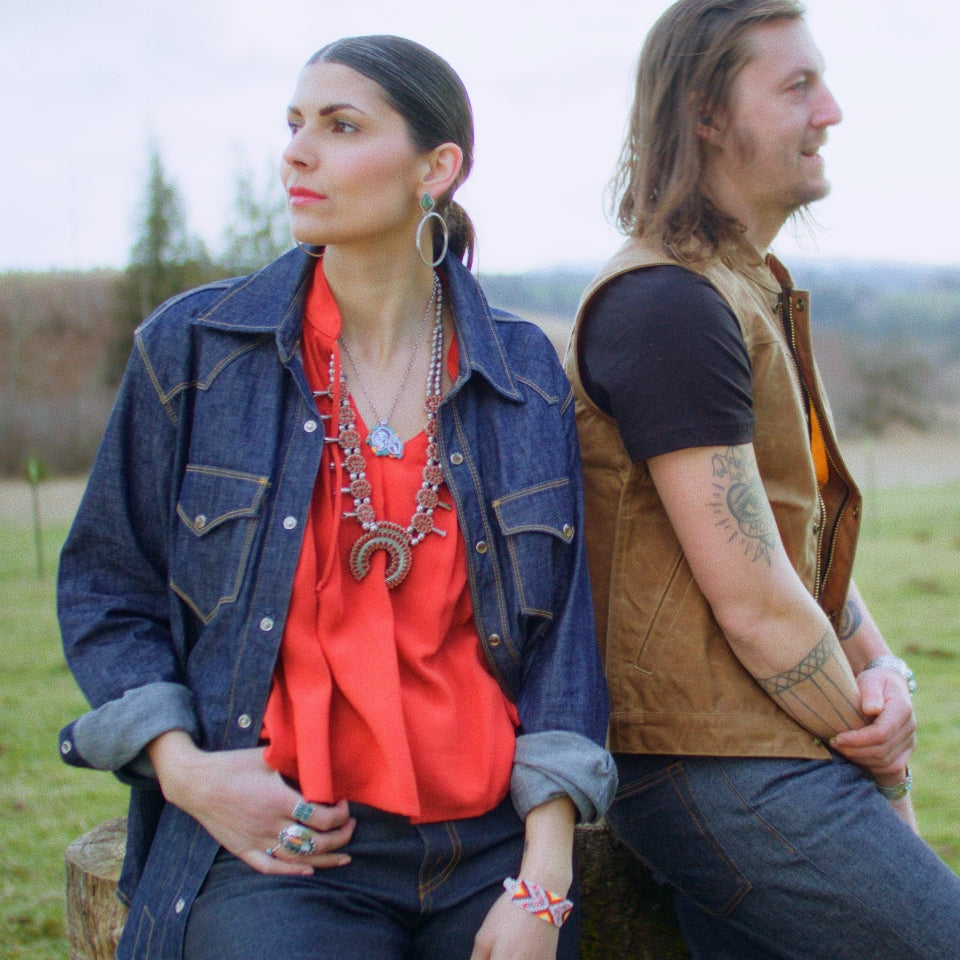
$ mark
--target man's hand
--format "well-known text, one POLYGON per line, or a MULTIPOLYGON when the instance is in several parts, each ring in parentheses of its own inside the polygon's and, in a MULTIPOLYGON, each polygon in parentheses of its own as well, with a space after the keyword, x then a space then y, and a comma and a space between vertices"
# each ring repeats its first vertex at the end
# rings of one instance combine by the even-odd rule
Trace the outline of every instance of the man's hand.
POLYGON ((909 691, 906 683, 896 670, 886 667, 875 667, 861 672, 856 678, 861 698, 861 711, 870 721, 867 726, 837 734, 830 742, 832 747, 876 778, 900 780, 915 746, 916 723, 909 691))
MULTIPOLYGON (((896 670, 886 667, 875 667, 861 672, 856 678, 861 694, 861 712, 872 721, 865 727, 840 733, 831 740, 831 746, 851 761, 869 772, 880 786, 889 787, 906 780, 908 761, 914 749, 916 724, 909 690, 904 679, 896 670)), ((906 796, 890 802, 897 813, 912 830, 920 835, 910 796, 906 796)))

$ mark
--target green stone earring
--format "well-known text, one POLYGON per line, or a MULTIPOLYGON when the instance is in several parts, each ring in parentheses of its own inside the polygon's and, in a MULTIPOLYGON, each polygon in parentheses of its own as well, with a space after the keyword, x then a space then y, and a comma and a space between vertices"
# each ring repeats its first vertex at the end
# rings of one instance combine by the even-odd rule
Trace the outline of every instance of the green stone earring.
POLYGON ((449 244, 449 228, 443 216, 435 210, 436 202, 429 193, 424 192, 420 198, 419 205, 423 213, 416 232, 416 247, 421 260, 427 265, 434 268, 440 264, 446 255, 449 244), (435 218, 439 223, 443 234, 443 244, 438 258, 428 258, 424 254, 422 244, 422 237, 425 225, 431 218, 435 218))

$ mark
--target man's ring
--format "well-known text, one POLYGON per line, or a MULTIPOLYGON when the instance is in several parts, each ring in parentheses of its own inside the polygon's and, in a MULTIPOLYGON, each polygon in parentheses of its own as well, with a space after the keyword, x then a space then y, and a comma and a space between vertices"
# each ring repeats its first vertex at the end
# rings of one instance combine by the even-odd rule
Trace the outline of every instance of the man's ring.
POLYGON ((291 818, 302 823, 307 823, 315 811, 315 805, 304 800, 299 800, 296 805, 291 815, 291 818))
POLYGON ((286 850, 292 853, 305 856, 312 854, 316 848, 316 843, 312 830, 300 824, 292 824, 285 827, 279 832, 278 837, 281 846, 286 850))

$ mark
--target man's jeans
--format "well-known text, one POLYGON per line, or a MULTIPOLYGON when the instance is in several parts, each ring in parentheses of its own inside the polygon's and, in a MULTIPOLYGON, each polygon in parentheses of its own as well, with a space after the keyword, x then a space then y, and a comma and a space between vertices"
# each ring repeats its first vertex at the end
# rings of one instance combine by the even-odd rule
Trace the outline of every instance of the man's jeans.
POLYGON ((960 880, 898 817, 858 768, 839 758, 829 761, 617 755, 620 786, 608 818, 620 836, 658 877, 673 885, 678 919, 694 960, 956 960, 960 957, 960 880))
MULTIPOLYGON (((524 828, 509 798, 488 814, 475 818, 412 826, 406 818, 351 803, 351 814, 358 820, 353 838, 344 850, 353 856, 348 866, 318 870, 308 877, 263 876, 221 849, 195 903, 187 925, 185 960, 461 960, 469 958, 476 933, 493 903, 503 894, 503 878, 517 875, 523 850, 524 828)), ((558 958, 576 957, 576 923, 571 920, 562 928, 558 958)))

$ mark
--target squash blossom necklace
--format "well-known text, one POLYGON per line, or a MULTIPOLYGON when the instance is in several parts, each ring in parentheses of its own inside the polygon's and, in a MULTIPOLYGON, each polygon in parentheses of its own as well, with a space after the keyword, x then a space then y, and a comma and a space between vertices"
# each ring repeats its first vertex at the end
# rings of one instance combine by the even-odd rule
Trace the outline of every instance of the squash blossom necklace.
MULTIPOLYGON (((435 305, 435 320, 425 402, 427 447, 421 487, 416 494, 416 507, 408 526, 377 518, 370 500, 372 490, 366 471, 345 373, 341 367, 337 443, 344 454, 344 467, 349 476, 349 485, 342 490, 353 498, 354 511, 343 514, 344 518, 355 518, 364 531, 351 548, 349 561, 350 571, 356 580, 361 581, 370 571, 372 555, 381 550, 387 554, 385 581, 389 590, 398 587, 409 573, 412 563, 412 549, 432 532, 445 537, 446 531, 434 527, 433 512, 437 507, 452 508, 439 500, 438 490, 444 481, 437 444, 437 414, 442 394, 443 349, 443 316, 442 287, 435 273, 432 293, 421 327, 421 334, 431 306, 435 305)), ((412 357, 406 374, 387 418, 379 423, 365 440, 378 456, 402 457, 403 444, 387 423, 395 408, 412 364, 412 357)), ((329 383, 333 385, 335 373, 335 357, 331 351, 329 383)), ((355 370, 356 366, 341 339, 346 354, 355 370)), ((359 380, 368 404, 370 399, 359 380)))

